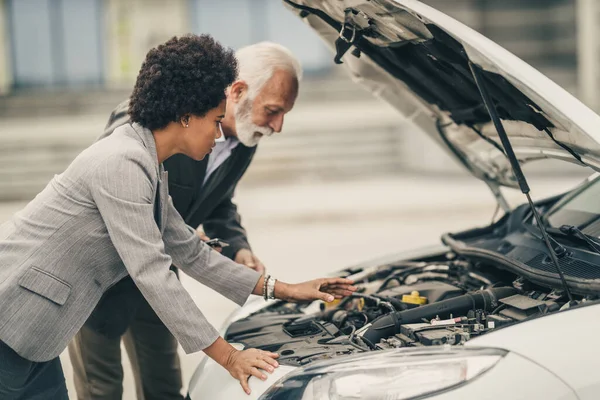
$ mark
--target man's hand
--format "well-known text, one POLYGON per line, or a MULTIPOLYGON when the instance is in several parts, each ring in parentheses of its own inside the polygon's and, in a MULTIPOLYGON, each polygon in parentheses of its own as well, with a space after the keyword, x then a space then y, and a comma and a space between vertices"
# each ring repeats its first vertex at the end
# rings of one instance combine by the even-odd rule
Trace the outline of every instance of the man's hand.
POLYGON ((236 253, 234 261, 239 264, 241 264, 253 269, 262 274, 264 274, 265 270, 265 266, 263 264, 250 250, 246 249, 241 249, 236 253))
MULTIPOLYGON (((211 240, 201 229, 197 229, 196 232, 202 241, 207 242, 211 240)), ((222 253, 222 247, 218 246, 216 246, 211 248, 220 253, 222 253)))
POLYGON ((210 240, 210 239, 202 230, 198 229, 199 230, 196 230, 197 235, 199 236, 202 241, 206 242, 210 240))

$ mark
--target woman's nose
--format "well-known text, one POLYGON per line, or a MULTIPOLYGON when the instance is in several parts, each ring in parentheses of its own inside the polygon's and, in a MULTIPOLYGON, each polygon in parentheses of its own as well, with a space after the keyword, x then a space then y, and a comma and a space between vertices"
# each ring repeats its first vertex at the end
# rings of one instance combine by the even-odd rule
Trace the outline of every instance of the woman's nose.
POLYGON ((218 139, 224 136, 222 128, 222 125, 219 121, 218 126, 218 128, 216 132, 216 139, 218 139))

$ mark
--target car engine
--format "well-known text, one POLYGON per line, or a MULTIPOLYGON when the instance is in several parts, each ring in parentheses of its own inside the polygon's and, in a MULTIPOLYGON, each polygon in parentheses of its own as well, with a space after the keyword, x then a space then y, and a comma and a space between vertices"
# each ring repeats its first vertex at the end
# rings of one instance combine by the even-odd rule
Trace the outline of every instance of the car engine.
MULTIPOLYGON (((313 361, 361 352, 407 347, 446 345, 460 345, 473 338, 503 327, 560 310, 568 301, 562 289, 539 286, 503 269, 458 257, 451 252, 433 259, 404 262, 361 270, 345 270, 343 275, 354 280, 360 289, 352 296, 329 303, 296 304, 279 301, 231 325, 225 339, 252 347, 280 353, 280 363, 290 365, 304 365, 313 361)), ((579 296, 576 302, 587 301, 585 297, 579 296)))

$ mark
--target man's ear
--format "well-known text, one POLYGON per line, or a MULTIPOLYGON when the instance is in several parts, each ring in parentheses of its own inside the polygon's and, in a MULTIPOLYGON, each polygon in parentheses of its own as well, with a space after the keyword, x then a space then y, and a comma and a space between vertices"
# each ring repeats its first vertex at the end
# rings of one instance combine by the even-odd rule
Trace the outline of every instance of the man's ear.
POLYGON ((237 80, 231 85, 229 94, 230 96, 231 101, 232 99, 235 103, 239 103, 247 94, 248 92, 248 86, 245 81, 241 80, 237 80))

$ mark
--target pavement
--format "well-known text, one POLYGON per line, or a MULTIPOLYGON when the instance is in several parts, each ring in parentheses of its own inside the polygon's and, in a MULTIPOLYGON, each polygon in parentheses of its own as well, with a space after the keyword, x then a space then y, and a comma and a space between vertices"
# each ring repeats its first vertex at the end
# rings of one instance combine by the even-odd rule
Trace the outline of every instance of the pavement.
MULTIPOLYGON (((263 261, 271 273, 281 280, 295 282, 312 278, 376 257, 438 243, 441 234, 487 224, 491 221, 496 203, 485 184, 468 177, 439 177, 411 175, 365 177, 340 181, 309 181, 291 184, 260 186, 242 184, 238 189, 236 200, 255 252, 263 261)), ((236 306, 216 293, 183 275, 182 282, 212 324, 219 327, 236 306)), ((581 176, 570 175, 556 178, 540 177, 530 179, 533 199, 541 198, 570 189, 581 181, 581 176)), ((195 368, 203 357, 203 353, 187 355, 180 349, 183 371, 184 391, 195 368)), ((124 400, 135 399, 134 387, 130 368, 124 352, 124 400)), ((0 203, 0 223, 24 206, 24 202, 0 203)), ((71 397, 75 399, 70 362, 66 353, 61 356, 71 397)), ((523 195, 514 190, 506 190, 506 197, 513 206, 525 202, 523 195)))

